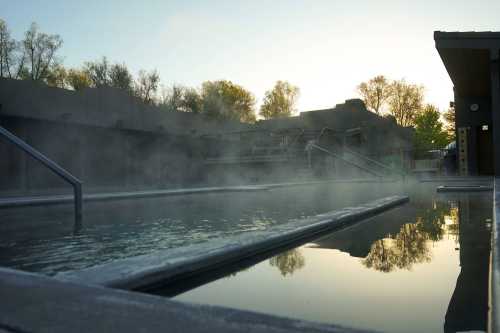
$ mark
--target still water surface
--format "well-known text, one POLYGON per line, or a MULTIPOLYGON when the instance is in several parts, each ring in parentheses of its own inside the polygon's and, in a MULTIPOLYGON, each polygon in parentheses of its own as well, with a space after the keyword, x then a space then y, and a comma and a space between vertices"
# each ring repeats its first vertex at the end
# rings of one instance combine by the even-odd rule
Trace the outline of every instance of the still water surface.
POLYGON ((492 211, 491 194, 436 195, 427 187, 415 188, 409 204, 370 219, 349 229, 331 234, 299 247, 280 254, 244 270, 174 297, 183 301, 219 305, 296 318, 388 332, 434 332, 485 331, 487 319, 488 266, 489 262, 491 217, 492 211))
POLYGON ((0 210, 0 265, 25 270, 50 274, 89 267, 117 259, 149 253, 158 250, 188 245, 256 230, 265 230, 274 225, 288 222, 293 219, 311 216, 351 205, 359 204, 388 195, 405 193, 401 186, 393 184, 359 184, 351 183, 293 187, 260 192, 206 194, 159 198, 87 203, 84 208, 83 229, 74 229, 72 205, 39 207, 0 210))

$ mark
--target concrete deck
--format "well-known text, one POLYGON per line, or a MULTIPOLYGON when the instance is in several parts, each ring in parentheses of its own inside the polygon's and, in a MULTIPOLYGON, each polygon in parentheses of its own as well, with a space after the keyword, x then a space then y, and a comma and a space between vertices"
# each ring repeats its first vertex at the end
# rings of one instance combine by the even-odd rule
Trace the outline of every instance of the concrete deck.
POLYGON ((0 305, 0 332, 49 332, 53 333, 82 332, 119 332, 123 333, 134 332, 220 332, 268 332, 272 333, 301 332, 323 333, 330 332, 360 333, 364 331, 291 319, 220 307, 201 305, 193 305, 170 300, 166 298, 94 286, 88 286, 65 282, 34 274, 0 268, 0 294, 2 298, 0 305))
POLYGON ((56 275, 57 279, 85 284, 92 284, 131 290, 149 290, 163 287, 206 272, 215 269, 234 264, 242 260, 267 252, 282 248, 290 244, 300 241, 305 242, 313 239, 325 233, 342 228, 407 202, 410 199, 406 196, 391 196, 354 207, 349 207, 308 218, 298 220, 260 232, 245 233, 239 236, 226 239, 220 239, 190 246, 156 252, 152 254, 119 260, 106 264, 79 271, 64 273, 56 275))

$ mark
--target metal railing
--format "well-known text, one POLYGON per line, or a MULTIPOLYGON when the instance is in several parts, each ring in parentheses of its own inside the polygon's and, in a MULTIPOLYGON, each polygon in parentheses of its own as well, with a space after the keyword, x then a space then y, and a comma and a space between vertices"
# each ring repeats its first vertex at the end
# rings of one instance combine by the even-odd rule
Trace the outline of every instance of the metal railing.
POLYGON ((335 153, 327 149, 312 143, 311 143, 307 146, 310 148, 308 149, 313 148, 318 150, 340 160, 357 168, 373 175, 382 179, 383 175, 371 169, 348 160, 338 154, 335 153))
POLYGON ((399 170, 395 169, 380 162, 355 151, 355 150, 351 149, 346 146, 343 147, 343 148, 345 152, 346 152, 353 155, 358 158, 367 162, 367 163, 371 163, 391 173, 396 173, 400 175, 401 176, 405 176, 407 175, 403 172, 399 170))
POLYGON ((53 161, 12 133, 0 125, 0 135, 35 159, 41 163, 54 173, 73 186, 74 198, 75 221, 80 223, 82 216, 82 182, 63 168, 53 161))

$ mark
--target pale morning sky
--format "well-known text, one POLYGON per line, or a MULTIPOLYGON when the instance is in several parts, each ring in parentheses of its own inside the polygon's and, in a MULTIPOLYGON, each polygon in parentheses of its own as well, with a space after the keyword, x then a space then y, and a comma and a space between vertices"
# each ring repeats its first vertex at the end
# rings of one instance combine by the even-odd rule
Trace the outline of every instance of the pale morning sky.
POLYGON ((356 85, 380 73, 394 79, 402 78, 426 86, 426 100, 444 109, 453 98, 451 82, 434 47, 433 31, 500 30, 500 0, 422 0, 416 1, 376 0, 244 1, 150 1, 102 0, 80 1, 58 0, 45 1, 2 0, 0 18, 4 19, 15 37, 20 39, 31 22, 36 21, 43 32, 60 34, 64 41, 61 51, 65 66, 76 66, 104 55, 114 62, 125 62, 135 75, 139 69, 158 69, 165 86, 175 83, 198 87, 204 80, 229 79, 254 92, 260 104, 265 91, 271 88, 276 80, 287 80, 301 88, 301 95, 298 106, 301 111, 330 107, 356 95, 356 85))

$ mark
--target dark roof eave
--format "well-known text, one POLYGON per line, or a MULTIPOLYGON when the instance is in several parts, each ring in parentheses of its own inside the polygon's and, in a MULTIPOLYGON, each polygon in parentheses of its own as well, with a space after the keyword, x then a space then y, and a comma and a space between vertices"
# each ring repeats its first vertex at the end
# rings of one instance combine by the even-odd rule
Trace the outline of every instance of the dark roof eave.
POLYGON ((500 32, 493 32, 489 31, 479 32, 450 32, 434 31, 434 38, 437 50, 444 48, 458 48, 481 49, 500 49, 500 32))

